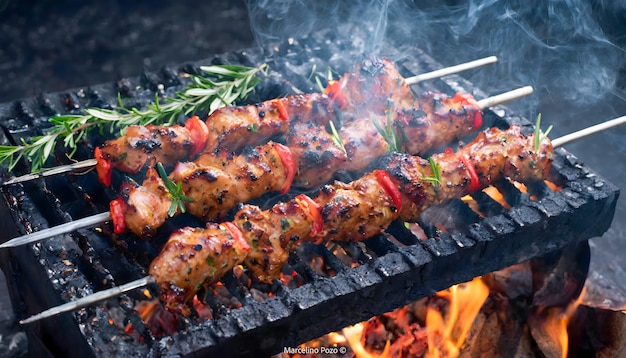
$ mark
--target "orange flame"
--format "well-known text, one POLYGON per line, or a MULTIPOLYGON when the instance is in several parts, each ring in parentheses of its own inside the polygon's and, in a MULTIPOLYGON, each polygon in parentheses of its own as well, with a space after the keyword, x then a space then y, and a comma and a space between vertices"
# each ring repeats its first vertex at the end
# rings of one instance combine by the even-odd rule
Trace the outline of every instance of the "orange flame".
POLYGON ((364 327, 364 323, 359 323, 355 325, 345 328, 341 331, 348 342, 352 350, 357 358, 391 358, 390 351, 391 343, 388 339, 383 351, 379 354, 368 352, 362 342, 361 339, 363 332, 364 327))
POLYGON ((504 208, 510 211, 511 207, 506 201, 503 195, 497 188, 493 186, 489 186, 482 191, 494 200, 497 202, 504 208))
POLYGON ((562 358, 566 358, 568 354, 569 338, 567 328, 571 318, 580 304, 582 303, 586 293, 586 287, 584 287, 577 299, 573 301, 564 309, 560 307, 553 307, 547 310, 547 316, 544 322, 544 327, 546 332, 552 341, 558 344, 560 349, 562 358))
POLYGON ((480 276, 468 283, 453 286, 446 290, 438 292, 437 296, 449 300, 449 306, 445 321, 440 312, 436 308, 429 305, 427 308, 426 325, 428 332, 428 357, 457 357, 471 327, 483 304, 489 295, 489 288, 482 281, 480 276))

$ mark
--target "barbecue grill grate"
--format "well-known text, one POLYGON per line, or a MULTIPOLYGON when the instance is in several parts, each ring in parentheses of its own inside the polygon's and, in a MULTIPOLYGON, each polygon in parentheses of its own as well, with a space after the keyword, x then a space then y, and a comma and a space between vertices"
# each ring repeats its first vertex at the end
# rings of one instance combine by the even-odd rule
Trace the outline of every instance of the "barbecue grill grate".
MULTIPOLYGON (((134 311, 135 302, 147 299, 142 292, 134 292, 92 307, 54 317, 27 327, 31 354, 91 356, 100 355, 156 356, 167 355, 268 355, 388 311, 457 283, 602 234, 609 228, 619 191, 563 149, 557 149, 550 179, 562 189, 554 192, 545 184, 530 187, 526 194, 504 179, 496 185, 512 209, 507 210, 483 191, 472 195, 477 209, 458 199, 439 211, 450 214, 438 226, 433 220, 437 215, 423 215, 420 224, 428 238, 422 241, 401 224, 396 223, 385 233, 361 243, 320 246, 305 244, 292 255, 284 272, 288 275, 295 271, 292 286, 277 281, 271 285, 253 284, 250 289, 231 273, 225 278, 219 290, 226 290, 238 309, 232 309, 218 297, 208 294, 207 299, 217 318, 203 321, 192 317, 183 319, 179 333, 161 338, 153 337, 134 311), (129 321, 137 334, 135 338, 122 332, 129 321)), ((267 54, 254 50, 228 53, 203 62, 182 64, 177 71, 170 68, 110 84, 49 94, 0 106, 3 144, 18 143, 20 138, 40 134, 47 126, 47 118, 54 113, 78 113, 85 107, 95 106, 107 108, 115 104, 118 91, 136 106, 148 104, 156 91, 170 96, 186 82, 177 72, 196 72, 200 64, 234 63, 251 66, 266 62, 272 71, 249 100, 253 102, 284 95, 318 90, 311 70, 316 67, 322 76, 328 66, 339 74, 349 70, 363 52, 357 41, 348 42, 324 36, 285 41, 267 54)), ((147 266, 175 225, 194 223, 191 218, 183 216, 172 221, 155 242, 147 242, 131 237, 111 241, 111 234, 90 228, 41 242, 0 252, 2 265, 8 279, 12 298, 19 317, 25 317, 55 305, 145 276, 147 266)), ((3 188, 4 200, 0 208, 5 241, 18 235, 107 210, 109 201, 116 193, 100 186, 93 172, 80 176, 65 175, 3 188)), ((431 58, 420 50, 398 48, 394 51, 412 54, 396 62, 406 76, 441 67, 431 58)), ((484 98, 482 93, 456 75, 421 86, 446 92, 465 91, 484 98)), ((526 119, 514 116, 502 117, 491 111, 485 111, 485 126, 505 127, 515 122, 531 133, 532 125, 526 119)), ((77 159, 88 159, 93 148, 104 139, 93 135, 77 152, 77 159)), ((49 165, 67 164, 68 160, 59 148, 49 165)), ((29 170, 23 162, 16 169, 18 174, 29 170)))

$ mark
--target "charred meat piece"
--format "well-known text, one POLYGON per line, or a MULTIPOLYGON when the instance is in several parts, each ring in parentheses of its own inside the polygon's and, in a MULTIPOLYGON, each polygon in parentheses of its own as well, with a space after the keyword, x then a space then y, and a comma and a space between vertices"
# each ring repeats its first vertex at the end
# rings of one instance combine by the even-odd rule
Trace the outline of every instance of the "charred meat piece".
POLYGON ((129 173, 136 173, 140 171, 149 160, 151 158, 158 162, 167 163, 173 163, 187 158, 192 145, 192 140, 191 135, 188 129, 182 126, 178 125, 167 127, 149 125, 147 126, 129 126, 126 131, 125 135, 116 139, 108 141, 102 146, 100 150, 104 157, 109 160, 115 168, 121 171, 129 173))
POLYGON ((157 258, 152 263, 148 272, 160 282, 162 302, 167 302, 166 308, 176 311, 185 311, 181 305, 190 300, 193 296, 203 285, 215 282, 235 266, 241 264, 246 256, 249 247, 239 231, 231 225, 222 225, 210 223, 206 228, 184 228, 173 233, 157 258))

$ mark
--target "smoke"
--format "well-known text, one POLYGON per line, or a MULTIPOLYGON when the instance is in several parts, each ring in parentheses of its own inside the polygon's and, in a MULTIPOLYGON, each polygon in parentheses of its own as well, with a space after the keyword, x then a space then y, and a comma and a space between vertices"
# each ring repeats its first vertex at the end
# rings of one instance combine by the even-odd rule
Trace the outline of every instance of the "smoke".
MULTIPOLYGON (((451 65, 495 54, 500 60, 493 70, 471 72, 468 79, 491 95, 524 85, 532 85, 541 97, 558 97, 574 106, 585 106, 604 98, 608 92, 623 91, 616 82, 626 62, 626 53, 619 45, 626 37, 625 23, 626 1, 548 0, 452 0, 434 2, 426 0, 365 1, 331 1, 247 0, 253 32, 260 46, 291 37, 300 37, 321 29, 332 27, 344 22, 356 22, 366 32, 364 55, 379 54, 383 44, 388 42, 422 49, 444 65, 451 65)), ((348 37, 352 34, 336 34, 348 37)))
MULTIPOLYGON (((263 49, 267 49, 270 44, 284 41, 289 38, 298 38, 306 36, 313 32, 331 28, 337 28, 340 24, 351 23, 360 30, 360 35, 365 42, 364 54, 377 54, 384 39, 387 26, 389 4, 393 1, 389 0, 332 1, 283 0, 246 0, 252 31, 259 46, 263 49)), ((336 34, 349 37, 351 34, 336 34)))

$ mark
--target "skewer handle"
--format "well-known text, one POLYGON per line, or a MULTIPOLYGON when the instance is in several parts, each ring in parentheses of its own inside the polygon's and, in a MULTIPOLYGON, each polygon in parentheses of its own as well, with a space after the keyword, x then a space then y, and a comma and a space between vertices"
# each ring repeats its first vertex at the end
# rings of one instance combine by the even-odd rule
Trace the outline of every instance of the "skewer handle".
POLYGON ((477 102, 481 109, 492 107, 513 101, 532 94, 534 90, 532 86, 526 86, 517 89, 494 96, 481 100, 477 102))
POLYGON ((575 141, 604 130, 621 125, 626 123, 626 116, 622 116, 584 129, 574 132, 552 140, 552 145, 556 148, 575 141))
POLYGON ((112 219, 110 211, 94 215, 42 230, 21 236, 8 241, 0 245, 1 248, 15 247, 50 238, 54 236, 67 233, 79 229, 96 225, 112 219))
POLYGON ((496 56, 490 56, 485 58, 484 58, 465 63, 418 75, 404 79, 408 85, 413 85, 423 81, 429 80, 461 72, 497 62, 498 60, 496 56))
POLYGON ((151 275, 143 278, 133 281, 123 285, 100 291, 67 303, 57 306, 51 308, 29 317, 19 322, 21 324, 31 323, 45 318, 57 315, 62 313, 79 309, 109 298, 115 297, 124 293, 147 285, 155 282, 155 279, 151 275))

